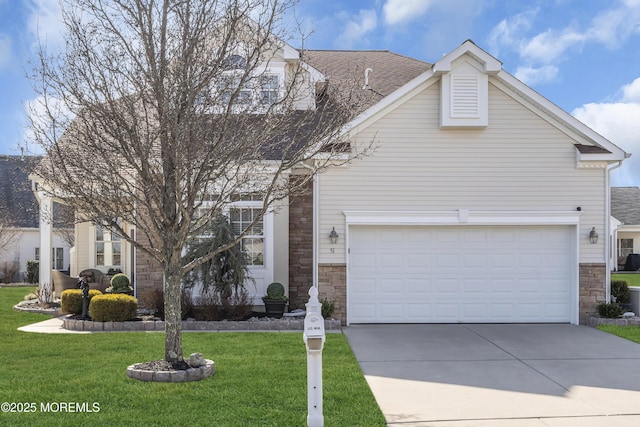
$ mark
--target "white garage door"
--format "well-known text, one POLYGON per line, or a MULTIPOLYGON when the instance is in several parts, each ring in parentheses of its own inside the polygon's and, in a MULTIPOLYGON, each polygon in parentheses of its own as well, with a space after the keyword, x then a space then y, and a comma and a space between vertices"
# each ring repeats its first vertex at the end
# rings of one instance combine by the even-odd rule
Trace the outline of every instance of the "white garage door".
POLYGON ((569 322, 571 317, 571 288, 576 267, 573 228, 568 226, 433 226, 351 226, 349 232, 348 318, 350 323, 368 323, 535 322, 569 322))

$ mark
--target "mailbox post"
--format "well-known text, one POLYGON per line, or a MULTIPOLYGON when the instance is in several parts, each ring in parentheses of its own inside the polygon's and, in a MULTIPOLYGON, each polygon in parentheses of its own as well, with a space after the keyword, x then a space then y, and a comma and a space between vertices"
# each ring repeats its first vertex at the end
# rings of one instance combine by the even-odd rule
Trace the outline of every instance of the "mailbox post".
POLYGON ((322 352, 325 340, 325 333, 324 320, 321 314, 321 305, 318 299, 318 291, 316 287, 312 286, 309 291, 310 299, 306 305, 307 311, 304 323, 304 329, 303 338, 307 352, 307 375, 308 397, 308 408, 307 425, 310 427, 323 427, 324 423, 322 405, 323 401, 322 384, 322 352))

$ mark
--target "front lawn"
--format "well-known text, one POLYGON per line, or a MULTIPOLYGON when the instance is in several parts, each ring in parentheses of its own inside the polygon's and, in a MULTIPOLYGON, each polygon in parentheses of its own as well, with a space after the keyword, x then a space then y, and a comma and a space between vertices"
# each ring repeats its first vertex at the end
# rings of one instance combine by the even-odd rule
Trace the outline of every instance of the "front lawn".
POLYGON ((620 280, 626 281, 629 286, 635 286, 640 287, 640 274, 634 273, 628 273, 624 274, 616 273, 612 273, 611 276, 611 281, 620 280))
POLYGON ((609 333, 629 340, 640 344, 640 326, 628 326, 610 325, 606 325, 598 325, 597 328, 601 330, 609 333))
MULTIPOLYGON (((0 402, 11 402, 15 410, 36 409, 33 413, 5 412, 5 405, 0 416, 0 425, 97 425, 113 426, 122 425, 255 426, 306 426, 307 403, 306 388, 306 354, 301 333, 183 333, 184 355, 199 352, 216 363, 216 375, 203 381, 187 383, 145 383, 128 378, 125 372, 128 365, 162 358, 164 351, 164 333, 122 332, 83 334, 37 334, 17 331, 16 327, 48 319, 46 315, 16 312, 11 308, 28 292, 29 288, 0 288, 0 402)), ((324 414, 326 426, 385 426, 384 419, 343 334, 328 334, 323 355, 324 414)))

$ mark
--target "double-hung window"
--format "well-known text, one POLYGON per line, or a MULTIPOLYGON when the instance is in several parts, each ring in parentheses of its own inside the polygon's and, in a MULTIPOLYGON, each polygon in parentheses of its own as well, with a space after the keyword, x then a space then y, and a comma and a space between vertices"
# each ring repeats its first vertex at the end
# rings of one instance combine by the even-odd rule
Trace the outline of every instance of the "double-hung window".
POLYGON ((246 257, 247 265, 252 266, 264 266, 264 251, 265 247, 264 222, 263 218, 258 218, 262 209, 262 197, 257 194, 246 194, 237 197, 229 211, 229 219, 235 234, 239 235, 246 230, 246 233, 240 242, 241 248, 246 257))
POLYGON ((95 261, 95 266, 121 267, 122 245, 120 236, 116 233, 109 230, 99 225, 96 225, 95 245, 95 252, 96 256, 95 261))

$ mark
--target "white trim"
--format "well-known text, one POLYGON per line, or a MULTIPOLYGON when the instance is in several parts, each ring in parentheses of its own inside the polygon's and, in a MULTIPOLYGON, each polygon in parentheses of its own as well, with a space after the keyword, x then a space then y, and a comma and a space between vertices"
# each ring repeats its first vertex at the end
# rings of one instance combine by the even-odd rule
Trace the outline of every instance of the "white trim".
POLYGON ((581 213, 577 211, 487 211, 463 209, 448 211, 343 211, 347 225, 441 225, 528 225, 578 225, 581 213))
POLYGON ((502 70, 502 62, 486 52, 470 40, 467 40, 455 49, 436 62, 433 66, 434 73, 438 74, 447 73, 452 70, 452 63, 463 55, 468 54, 484 66, 483 72, 487 74, 495 74, 502 70))
POLYGON ((467 53, 485 64, 485 72, 493 77, 490 81, 495 83, 503 90, 508 89, 523 100, 530 103, 536 108, 558 121, 557 126, 564 126, 576 133, 578 137, 592 142, 596 145, 611 152, 601 155, 595 154, 579 155, 579 160, 596 160, 613 161, 626 159, 631 155, 626 152, 566 112, 501 68, 501 62, 478 47, 472 41, 467 41, 442 59, 436 62, 432 68, 424 72, 390 94, 374 105, 367 109, 344 127, 341 136, 352 136, 385 114, 397 104, 417 90, 423 90, 439 80, 438 76, 444 72, 448 72, 452 61, 467 53))

